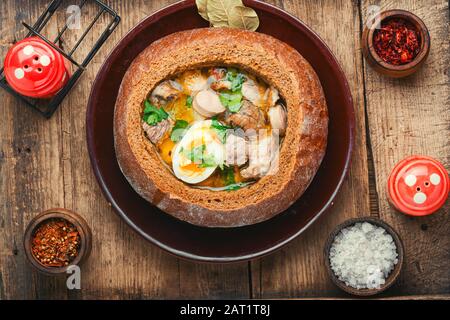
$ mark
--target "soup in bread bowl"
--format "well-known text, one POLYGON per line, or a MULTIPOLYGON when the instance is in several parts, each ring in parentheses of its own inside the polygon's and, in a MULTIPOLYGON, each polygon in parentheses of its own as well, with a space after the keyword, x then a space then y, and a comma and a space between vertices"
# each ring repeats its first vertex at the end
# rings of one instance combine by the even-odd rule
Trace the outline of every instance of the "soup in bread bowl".
POLYGON ((295 49, 270 36, 254 32, 228 28, 205 28, 174 33, 153 43, 132 62, 123 79, 115 107, 114 128, 115 148, 120 168, 131 185, 141 196, 165 212, 177 218, 196 225, 211 227, 234 227, 257 223, 268 219, 284 211, 302 195, 312 180, 319 167, 325 152, 328 128, 328 116, 325 98, 318 78, 311 66, 295 49))

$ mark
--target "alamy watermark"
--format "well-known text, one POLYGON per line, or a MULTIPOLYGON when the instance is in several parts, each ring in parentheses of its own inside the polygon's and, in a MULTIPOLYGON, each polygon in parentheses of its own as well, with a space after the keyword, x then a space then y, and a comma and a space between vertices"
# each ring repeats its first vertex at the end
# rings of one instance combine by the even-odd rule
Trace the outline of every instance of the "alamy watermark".
MULTIPOLYGON (((218 138, 224 145, 223 153, 214 148, 210 148, 210 144, 217 145, 217 141, 214 143, 209 131, 199 130, 195 131, 188 144, 183 144, 183 148, 179 148, 179 152, 184 154, 184 157, 189 160, 187 164, 194 163, 201 167, 226 165, 224 166, 244 165, 248 160, 249 166, 243 169, 242 173, 249 177, 259 177, 276 174, 279 168, 279 161, 280 137, 279 130, 275 129, 270 130, 266 129, 255 130, 251 129, 244 131, 241 129, 228 129, 219 132, 218 138), (198 143, 202 140, 202 144, 198 143)), ((174 131, 180 130, 183 131, 175 134, 182 137, 188 129, 175 129, 174 131)))
POLYGON ((77 5, 71 5, 67 7, 66 12, 67 18, 66 20, 67 28, 71 30, 77 30, 81 29, 81 8, 77 5))
POLYGON ((67 278, 66 283, 67 289, 72 290, 77 289, 75 290, 80 290, 81 288, 81 270, 79 266, 75 265, 71 265, 67 267, 66 273, 70 275, 67 278))

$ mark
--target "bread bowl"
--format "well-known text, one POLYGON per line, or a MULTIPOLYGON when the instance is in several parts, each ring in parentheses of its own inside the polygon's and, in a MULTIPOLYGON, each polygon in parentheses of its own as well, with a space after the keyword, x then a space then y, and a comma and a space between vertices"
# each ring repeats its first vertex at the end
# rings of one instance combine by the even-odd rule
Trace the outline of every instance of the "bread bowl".
POLYGON ((302 195, 312 180, 320 165, 326 149, 328 126, 328 113, 325 99, 319 79, 310 65, 295 49, 270 36, 254 32, 227 28, 204 28, 174 33, 151 44, 132 62, 122 81, 115 107, 114 122, 114 137, 116 154, 120 168, 132 187, 144 198, 165 212, 177 218, 196 225, 208 227, 234 227, 257 223, 268 219, 284 211, 302 195), (278 169, 275 174, 265 175, 252 183, 236 190, 214 190, 197 188, 178 179, 161 158, 160 154, 143 129, 142 122, 144 100, 163 82, 189 70, 218 66, 233 67, 255 76, 278 90, 287 111, 287 124, 282 142, 279 148, 278 169))

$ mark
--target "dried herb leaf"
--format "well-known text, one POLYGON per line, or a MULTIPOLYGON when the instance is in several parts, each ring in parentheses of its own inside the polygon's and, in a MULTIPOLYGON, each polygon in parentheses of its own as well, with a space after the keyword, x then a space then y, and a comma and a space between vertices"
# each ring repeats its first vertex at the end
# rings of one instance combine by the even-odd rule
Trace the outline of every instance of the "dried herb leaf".
POLYGON ((198 12, 202 18, 208 21, 209 21, 208 15, 207 12, 207 1, 209 0, 196 0, 196 4, 198 11, 198 12))
POLYGON ((207 14, 210 22, 215 27, 229 27, 229 21, 230 11, 233 7, 238 6, 243 6, 242 0, 207 0, 206 6, 207 10, 207 14))
POLYGON ((259 26, 259 19, 254 9, 248 7, 242 6, 235 6, 230 9, 229 14, 229 18, 228 22, 230 27, 239 28, 247 30, 255 31, 259 26))

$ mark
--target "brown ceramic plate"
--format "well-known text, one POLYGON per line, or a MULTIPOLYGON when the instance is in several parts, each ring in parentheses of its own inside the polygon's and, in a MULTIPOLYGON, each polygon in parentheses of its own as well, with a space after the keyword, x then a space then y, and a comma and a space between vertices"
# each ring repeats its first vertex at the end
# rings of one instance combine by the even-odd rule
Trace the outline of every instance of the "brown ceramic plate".
POLYGON ((330 120, 327 152, 320 168, 311 185, 300 199, 288 210, 272 219, 258 224, 244 227, 226 229, 197 227, 178 220, 161 211, 139 196, 131 187, 119 169, 114 151, 113 130, 113 114, 116 97, 123 76, 133 59, 152 42, 174 32, 184 30, 209 26, 198 14, 193 1, 183 1, 165 8, 144 19, 121 40, 103 64, 95 80, 87 107, 87 138, 89 154, 95 175, 106 197, 116 211, 131 227, 148 240, 163 249, 184 258, 210 262, 228 262, 252 259, 269 253, 283 246, 304 231, 315 220, 331 206, 349 168, 354 132, 354 113, 351 93, 342 70, 330 50, 317 34, 296 18, 274 6, 253 0, 244 3, 256 10, 261 22, 258 32, 269 34, 289 44, 300 52, 311 64, 320 78, 327 100, 330 120))

